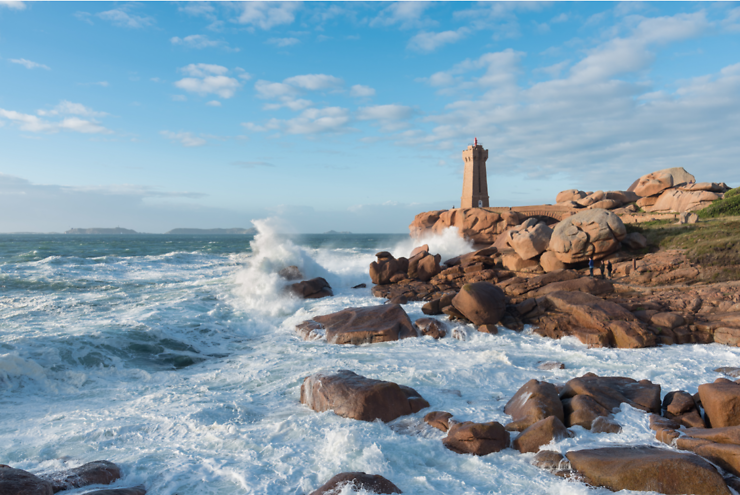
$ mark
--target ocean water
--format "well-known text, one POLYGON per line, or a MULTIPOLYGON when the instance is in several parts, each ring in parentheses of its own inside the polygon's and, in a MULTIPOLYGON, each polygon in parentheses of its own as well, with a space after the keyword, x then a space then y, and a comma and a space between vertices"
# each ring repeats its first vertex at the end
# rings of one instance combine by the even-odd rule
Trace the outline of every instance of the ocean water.
MULTIPOLYGON (((531 377, 559 383, 588 372, 652 380, 663 385, 663 393, 680 389, 695 393, 699 384, 717 379, 714 367, 739 365, 740 350, 718 345, 688 345, 635 350, 589 349, 574 339, 549 340, 530 333, 503 331, 496 337, 459 325, 467 340, 421 338, 356 347, 298 340, 293 325, 318 314, 382 303, 371 295, 367 267, 379 249, 407 256, 415 244, 402 235, 347 235, 287 237, 275 234, 266 222, 259 222, 258 236, 127 236, 1 235, 0 247, 0 463, 38 473, 62 469, 102 458, 121 464, 124 475, 114 486, 145 484, 151 494, 307 494, 341 471, 361 471, 384 475, 408 494, 605 494, 611 492, 555 477, 530 465, 533 455, 508 450, 482 457, 455 454, 441 446, 442 433, 423 424, 422 416, 432 410, 448 410, 459 420, 508 422, 503 405, 531 377), (388 424, 360 422, 310 410, 299 403, 300 384, 309 373, 346 368, 362 375, 412 386, 430 402, 431 408, 388 424), (300 266, 307 277, 323 276, 333 285, 335 297, 303 302, 285 295, 277 270, 292 263, 300 266), (541 371, 536 364, 549 360, 565 362, 565 370, 541 371), (350 289, 363 281, 369 288, 350 289)), ((625 429, 619 435, 593 434, 576 426, 576 437, 547 446, 556 451, 619 444, 661 445, 654 440, 645 414, 626 406, 615 416, 625 429)), ((449 256, 471 249, 452 232, 429 240, 433 251, 449 256)), ((405 306, 412 319, 422 317, 421 302, 405 306)))

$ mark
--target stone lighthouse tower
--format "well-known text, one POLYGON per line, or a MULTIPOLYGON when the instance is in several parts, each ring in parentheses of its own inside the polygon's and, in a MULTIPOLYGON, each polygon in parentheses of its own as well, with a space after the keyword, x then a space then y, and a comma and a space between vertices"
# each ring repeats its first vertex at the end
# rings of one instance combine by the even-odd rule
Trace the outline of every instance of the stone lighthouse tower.
POLYGON ((476 137, 473 145, 469 147, 461 153, 465 164, 464 173, 463 189, 461 203, 461 208, 489 207, 489 199, 487 185, 486 163, 488 156, 488 151, 478 144, 476 137))

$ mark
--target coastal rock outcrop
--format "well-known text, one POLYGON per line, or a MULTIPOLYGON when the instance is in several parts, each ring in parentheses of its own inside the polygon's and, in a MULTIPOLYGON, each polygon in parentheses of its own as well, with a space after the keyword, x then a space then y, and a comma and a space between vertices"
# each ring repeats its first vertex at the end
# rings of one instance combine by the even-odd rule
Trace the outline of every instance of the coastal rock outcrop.
POLYGON ((54 492, 82 487, 94 484, 109 484, 122 477, 120 467, 110 461, 100 460, 85 464, 73 469, 51 473, 42 477, 51 482, 54 492))
POLYGON ((408 269, 408 260, 404 258, 395 259, 389 252, 383 251, 376 254, 377 260, 370 264, 369 274, 373 283, 377 285, 383 285, 391 283, 394 276, 398 275, 402 275, 406 273, 408 269))
POLYGON ((483 325, 494 325, 498 323, 504 315, 506 308, 506 299, 504 293, 499 287, 487 282, 479 282, 464 285, 455 297, 451 300, 452 306, 456 309, 476 326, 483 325))
POLYGON ((309 495, 335 495, 340 493, 344 493, 344 488, 351 486, 357 491, 362 490, 378 494, 390 494, 403 493, 400 489, 390 481, 380 475, 373 475, 362 472, 344 472, 336 475, 319 488, 309 495))
POLYGON ((339 416, 364 421, 372 421, 379 419, 384 422, 389 422, 399 417, 417 412, 430 405, 414 389, 391 382, 371 379, 356 374, 348 370, 340 370, 332 373, 317 373, 306 378, 301 387, 300 402, 317 412, 332 410, 339 416))
POLYGON ((538 256, 547 250, 552 234, 552 229, 545 223, 534 218, 529 218, 520 225, 513 227, 504 232, 501 237, 496 243, 504 243, 513 249, 522 260, 529 260, 538 256))
POLYGON ((616 251, 627 234, 625 226, 617 215, 606 210, 594 209, 580 212, 558 223, 553 230, 548 249, 563 263, 573 263, 585 261, 592 257, 600 259, 616 251))
POLYGON ((653 201, 649 201, 653 204, 644 204, 642 207, 644 211, 651 213, 680 212, 691 212, 700 210, 712 204, 712 202, 722 198, 722 193, 700 190, 666 189, 653 201))
POLYGON ((571 451, 566 454, 573 469, 580 473, 589 484, 608 488, 613 491, 627 490, 642 491, 654 491, 666 494, 676 494, 717 495, 730 493, 722 477, 712 465, 696 455, 681 453, 649 446, 622 446, 571 451))
POLYGON ((297 326, 298 333, 304 333, 307 328, 309 332, 319 329, 325 329, 327 342, 335 344, 354 344, 354 345, 392 341, 412 337, 418 337, 418 331, 401 306, 397 304, 353 308, 348 308, 332 314, 317 316, 297 326))
POLYGON ((422 237, 426 234, 440 234, 449 227, 456 227, 460 235, 478 244, 492 244, 497 236, 512 226, 519 225, 525 219, 522 215, 513 211, 499 213, 485 208, 466 208, 462 209, 441 210, 426 212, 417 215, 409 226, 411 237, 416 238, 422 237))
POLYGON ((627 189, 641 197, 652 196, 660 193, 666 189, 682 184, 696 182, 695 177, 687 172, 683 167, 675 167, 652 172, 641 177, 627 189))

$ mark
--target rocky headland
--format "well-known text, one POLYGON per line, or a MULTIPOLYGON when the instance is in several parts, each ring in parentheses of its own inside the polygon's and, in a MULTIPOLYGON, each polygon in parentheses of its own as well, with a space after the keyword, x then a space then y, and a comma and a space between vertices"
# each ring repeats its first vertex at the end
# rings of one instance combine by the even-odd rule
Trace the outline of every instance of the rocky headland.
MULTIPOLYGON (((465 334, 449 324, 463 322, 485 333, 532 331, 546 338, 574 337, 589 347, 638 348, 686 344, 740 345, 740 218, 740 191, 721 183, 699 183, 683 169, 675 168, 646 174, 624 191, 564 191, 557 195, 556 204, 513 208, 471 208, 419 213, 410 225, 411 237, 420 238, 454 227, 460 235, 473 242, 475 250, 444 260, 422 243, 407 258, 380 251, 369 267, 373 295, 388 300, 378 306, 348 309, 302 322, 295 330, 304 341, 325 338, 328 345, 367 344, 422 337, 466 339, 465 334), (402 305, 421 300, 426 317, 411 321, 402 305)), ((507 424, 469 422, 444 411, 418 412, 433 407, 411 387, 360 376, 347 369, 307 376, 301 388, 301 402, 315 411, 333 410, 336 414, 356 420, 389 422, 403 415, 423 414, 424 424, 444 432, 443 445, 455 454, 492 455, 507 448, 534 454, 533 464, 555 475, 617 491, 624 489, 665 493, 728 494, 740 488, 740 381, 720 377, 713 383, 699 384, 695 395, 679 389, 663 395, 660 384, 628 377, 584 375, 563 383, 529 380, 506 404, 504 412, 512 418, 507 424), (594 449, 571 447, 563 454, 542 447, 561 439, 578 437, 571 427, 578 426, 597 434, 619 435, 622 429, 613 416, 624 404, 645 412, 658 441, 666 446, 620 444, 594 449)), ((335 479, 365 487, 366 473, 341 473, 335 479)), ((375 493, 396 493, 401 490, 383 477, 375 493)), ((717 372, 731 378, 740 377, 740 368, 717 368, 717 372)), ((542 370, 563 368, 562 362, 541 363, 542 370)))

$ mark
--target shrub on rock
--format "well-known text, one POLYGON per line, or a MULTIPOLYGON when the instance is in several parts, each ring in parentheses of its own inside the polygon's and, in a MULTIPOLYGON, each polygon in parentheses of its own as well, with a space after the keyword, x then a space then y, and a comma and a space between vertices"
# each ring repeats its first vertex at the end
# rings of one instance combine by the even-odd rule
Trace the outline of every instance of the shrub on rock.
POLYGON ((333 373, 317 373, 304 379, 301 389, 300 402, 317 412, 332 410, 339 416, 364 421, 373 421, 377 419, 388 422, 402 416, 417 412, 430 405, 413 389, 390 382, 366 378, 348 370, 340 370, 333 373))

